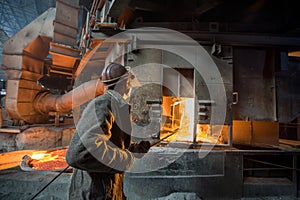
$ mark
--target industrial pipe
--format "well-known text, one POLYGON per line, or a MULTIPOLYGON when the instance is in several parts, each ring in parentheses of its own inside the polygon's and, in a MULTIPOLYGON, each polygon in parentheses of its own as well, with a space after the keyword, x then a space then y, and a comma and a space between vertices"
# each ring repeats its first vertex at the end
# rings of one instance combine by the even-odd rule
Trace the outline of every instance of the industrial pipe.
POLYGON ((77 107, 98 96, 104 93, 104 86, 102 82, 98 79, 96 80, 92 80, 84 83, 67 93, 63 95, 56 95, 52 94, 48 91, 49 90, 38 93, 34 101, 34 106, 35 110, 44 115, 49 113, 50 112, 68 113, 73 109, 71 108, 77 107))

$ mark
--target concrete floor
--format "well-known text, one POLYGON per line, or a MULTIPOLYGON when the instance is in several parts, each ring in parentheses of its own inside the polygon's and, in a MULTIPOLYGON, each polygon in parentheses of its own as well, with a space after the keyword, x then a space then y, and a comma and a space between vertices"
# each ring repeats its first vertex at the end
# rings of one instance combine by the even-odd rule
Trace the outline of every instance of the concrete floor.
MULTIPOLYGON (((0 200, 29 200, 58 174, 58 172, 45 172, 41 171, 27 172, 22 171, 18 166, 14 168, 8 169, 0 171, 0 200)), ((68 172, 62 174, 52 183, 38 196, 34 199, 39 200, 68 200, 68 190, 70 183, 72 173, 68 172)), ((170 195, 158 198, 150 199, 153 200, 200 200, 204 198, 199 197, 194 193, 175 192, 170 195)), ((300 198, 296 198, 291 196, 270 196, 268 197, 261 197, 245 198, 241 198, 241 200, 300 200, 300 198)), ((141 200, 134 197, 128 197, 128 200, 141 200)), ((220 197, 219 199, 225 199, 220 197)))
MULTIPOLYGON (((46 172, 42 171, 26 172, 22 171, 18 166, 14 168, 8 169, 0 171, 0 200, 29 200, 39 191, 53 179, 59 172, 46 172)), ((71 178, 71 173, 63 173, 40 194, 36 199, 43 199, 47 200, 51 199, 56 200, 64 200, 68 199, 68 190, 71 178)))

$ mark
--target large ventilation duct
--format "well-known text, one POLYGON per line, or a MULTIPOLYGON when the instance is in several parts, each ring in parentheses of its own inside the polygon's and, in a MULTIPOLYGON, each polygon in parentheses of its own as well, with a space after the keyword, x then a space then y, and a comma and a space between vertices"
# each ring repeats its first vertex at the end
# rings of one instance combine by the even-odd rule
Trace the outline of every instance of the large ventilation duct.
POLYGON ((74 76, 76 64, 78 64, 80 60, 76 54, 80 51, 74 48, 76 42, 75 38, 77 33, 77 27, 78 19, 74 20, 70 19, 71 15, 67 10, 71 10, 74 18, 78 18, 77 12, 78 7, 74 6, 74 2, 57 1, 58 10, 50 9, 41 15, 7 41, 5 42, 3 50, 3 59, 2 68, 5 72, 7 76, 7 93, 5 103, 6 111, 12 119, 32 124, 48 122, 49 112, 69 113, 74 108, 90 100, 104 92, 103 83, 97 80, 92 80, 82 84, 71 91, 63 95, 55 95, 37 83, 39 79, 45 74, 44 63, 48 55, 52 53, 52 64, 50 68, 50 73, 61 73, 65 71, 63 68, 70 69, 71 75, 74 76), (63 32, 63 25, 68 25, 69 32, 63 32), (59 65, 60 69, 53 69, 59 65))
POLYGON ((54 29, 53 38, 50 44, 50 52, 49 52, 52 56, 52 65, 50 69, 49 68, 49 73, 62 75, 72 77, 74 71, 77 67, 80 61, 80 51, 78 50, 79 30, 79 4, 79 0, 56 0, 56 14, 54 22, 53 20, 54 29))
MULTIPOLYGON (((3 61, 2 68, 5 72, 7 76, 7 94, 5 102, 6 111, 12 119, 31 124, 36 124, 48 122, 49 112, 68 113, 74 108, 103 93, 104 89, 103 84, 96 80, 89 81, 80 85, 71 91, 63 95, 55 95, 37 83, 44 74, 47 70, 47 77, 56 74, 73 77, 77 77, 87 63, 90 69, 98 68, 105 65, 108 60, 115 60, 108 52, 119 50, 123 48, 123 44, 114 45, 114 42, 104 43, 102 39, 93 41, 94 45, 92 50, 86 53, 82 60, 79 56, 80 51, 76 45, 78 31, 79 1, 61 0, 57 0, 57 9, 51 8, 37 18, 7 41, 5 42, 3 50, 3 61), (51 66, 45 65, 45 61, 51 59, 51 66)), ((120 61, 124 58, 121 55, 120 61)))
POLYGON ((50 8, 4 43, 2 63, 2 68, 7 76, 7 92, 5 102, 6 111, 7 111, 11 118, 30 123, 40 123, 45 121, 49 117, 40 114, 35 110, 32 103, 37 93, 44 89, 36 83, 43 73, 44 60, 48 55, 49 49, 49 45, 52 39, 53 31, 53 21, 55 17, 55 8, 50 8))
POLYGON ((49 111, 50 112, 69 113, 72 109, 77 107, 86 102, 104 93, 104 86, 102 82, 98 79, 96 80, 92 80, 84 83, 67 93, 63 95, 54 95, 52 94, 48 91, 43 91, 37 95, 37 96, 34 102, 34 106, 35 110, 44 115, 48 115, 49 111))

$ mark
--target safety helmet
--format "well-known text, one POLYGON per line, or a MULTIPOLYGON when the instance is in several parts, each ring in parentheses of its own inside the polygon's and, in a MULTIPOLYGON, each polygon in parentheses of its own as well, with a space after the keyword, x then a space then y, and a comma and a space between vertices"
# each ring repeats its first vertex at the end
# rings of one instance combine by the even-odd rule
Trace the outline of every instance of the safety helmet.
POLYGON ((121 78, 125 78, 129 76, 130 72, 130 70, 123 66, 123 65, 115 63, 111 63, 107 65, 103 70, 100 78, 103 83, 107 85, 112 85, 118 82, 121 78))

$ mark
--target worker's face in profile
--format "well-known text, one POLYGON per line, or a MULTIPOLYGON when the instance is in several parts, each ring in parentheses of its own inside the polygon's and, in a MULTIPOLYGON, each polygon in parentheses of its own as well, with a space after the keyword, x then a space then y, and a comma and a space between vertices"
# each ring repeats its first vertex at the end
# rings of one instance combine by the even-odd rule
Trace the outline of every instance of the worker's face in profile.
POLYGON ((128 82, 128 87, 132 88, 137 87, 141 87, 141 84, 132 70, 131 70, 129 75, 128 82))
POLYGON ((129 101, 131 92, 132 86, 131 88, 130 78, 128 78, 126 82, 127 83, 123 85, 125 85, 123 97, 128 103, 129 101))
POLYGON ((141 85, 140 83, 132 71, 131 71, 128 76, 127 78, 128 79, 123 81, 127 83, 121 85, 124 85, 123 92, 123 97, 128 103, 130 98, 130 97, 132 89, 132 88, 136 87, 140 87, 141 85))
POLYGON ((125 79, 120 80, 115 86, 114 90, 116 91, 126 100, 130 98, 130 94, 131 90, 130 80, 127 78, 123 78, 125 79))

